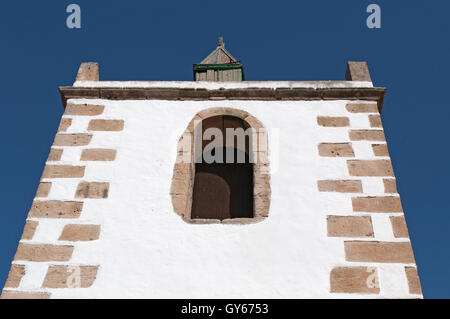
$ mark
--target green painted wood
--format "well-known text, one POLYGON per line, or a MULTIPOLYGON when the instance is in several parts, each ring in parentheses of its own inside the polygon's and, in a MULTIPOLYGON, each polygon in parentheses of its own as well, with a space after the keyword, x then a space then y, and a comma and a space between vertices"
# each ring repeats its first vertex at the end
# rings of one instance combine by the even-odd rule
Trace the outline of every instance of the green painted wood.
MULTIPOLYGON (((243 65, 239 63, 234 63, 230 64, 193 64, 194 81, 200 81, 200 72, 213 71, 215 72, 213 79, 216 81, 243 81, 243 65)), ((208 80, 211 81, 211 79, 208 80)))
POLYGON ((194 64, 194 71, 198 71, 212 69, 218 70, 233 69, 240 69, 244 66, 242 64, 234 63, 230 64, 194 64))

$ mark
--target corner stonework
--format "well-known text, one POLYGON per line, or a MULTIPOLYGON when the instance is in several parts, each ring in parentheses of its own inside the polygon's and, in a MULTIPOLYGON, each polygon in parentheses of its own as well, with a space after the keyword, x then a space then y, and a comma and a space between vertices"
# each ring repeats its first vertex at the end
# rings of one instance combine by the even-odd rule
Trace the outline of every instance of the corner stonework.
POLYGON ((347 198, 352 211, 341 215, 327 215, 327 237, 343 240, 342 241, 345 262, 330 270, 330 292, 342 294, 366 294, 383 296, 383 286, 392 285, 379 272, 380 264, 401 264, 397 267, 403 268, 403 274, 394 279, 403 285, 404 292, 414 298, 422 298, 415 262, 399 196, 397 192, 395 178, 388 151, 377 103, 355 101, 345 105, 347 117, 327 118, 325 113, 317 118, 319 126, 326 130, 348 130, 348 139, 338 143, 328 143, 324 141, 318 145, 319 156, 328 157, 330 161, 344 161, 347 171, 342 171, 342 178, 337 180, 318 180, 318 191, 323 193, 330 192, 340 193, 347 198))
POLYGON ((66 107, 48 157, 34 201, 28 215, 21 239, 18 246, 5 287, 2 292, 1 298, 34 298, 50 298, 54 289, 88 288, 93 285, 100 270, 100 265, 71 263, 72 256, 80 242, 86 245, 93 244, 101 238, 101 225, 83 218, 84 205, 86 200, 107 200, 109 196, 110 182, 102 180, 95 180, 93 172, 86 176, 90 163, 109 162, 116 160, 117 151, 112 144, 110 148, 89 147, 94 144, 96 132, 102 131, 108 134, 116 134, 124 129, 124 121, 119 119, 101 119, 105 109, 105 105, 80 104, 69 101, 66 107), (27 276, 36 276, 31 263, 42 263, 47 267, 47 271, 41 282, 39 290, 21 287, 22 279, 27 276), (48 223, 62 226, 59 236, 52 241, 44 240, 38 235, 41 222, 48 223), (60 195, 56 189, 70 185, 76 185, 70 199, 65 195, 60 195), (67 180, 70 184, 64 184, 67 180))

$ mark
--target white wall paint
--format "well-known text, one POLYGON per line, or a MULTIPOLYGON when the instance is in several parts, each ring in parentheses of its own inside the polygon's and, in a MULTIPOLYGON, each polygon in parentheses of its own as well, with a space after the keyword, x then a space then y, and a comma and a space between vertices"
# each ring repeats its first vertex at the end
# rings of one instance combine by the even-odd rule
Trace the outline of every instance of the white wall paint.
MULTIPOLYGON (((101 235, 98 241, 77 243, 70 264, 101 265, 93 287, 85 289, 49 289, 53 298, 326 298, 372 297, 363 295, 329 294, 329 275, 332 267, 350 265, 370 265, 365 263, 349 263, 345 261, 343 238, 327 238, 326 215, 352 215, 351 194, 318 193, 317 180, 349 178, 345 158, 319 158, 317 145, 322 142, 350 142, 346 128, 330 128, 318 127, 316 119, 318 115, 349 116, 352 127, 360 128, 370 124, 358 115, 345 111, 345 101, 119 101, 77 99, 68 102, 106 105, 104 114, 88 118, 124 119, 125 126, 122 132, 95 132, 89 148, 104 147, 118 149, 115 162, 79 162, 82 147, 65 147, 61 164, 87 164, 84 179, 51 179, 53 184, 49 199, 72 200, 79 180, 110 182, 109 199, 86 199, 81 217, 77 220, 52 220, 40 221, 33 243, 55 243, 63 224, 76 222, 101 224, 101 235), (260 120, 267 129, 279 129, 279 141, 274 140, 269 133, 269 146, 272 151, 279 142, 279 168, 271 177, 272 193, 270 215, 264 222, 248 225, 205 224, 201 225, 186 224, 173 210, 169 193, 178 139, 196 113, 209 107, 229 107, 245 110, 260 120)), ((391 282, 381 286, 381 294, 374 297, 410 297, 404 273, 399 271, 404 265, 369 264, 382 267, 381 276, 388 277, 391 282)), ((45 275, 41 263, 19 262, 36 271, 28 271, 18 289, 38 289, 45 275)), ((387 213, 374 221, 376 240, 399 241, 386 231, 387 213)), ((88 117, 69 116, 74 120, 68 132, 87 133, 88 117)), ((364 187, 376 193, 381 189, 382 180, 362 177, 364 187)), ((370 158, 368 143, 359 142, 358 152, 370 158)))

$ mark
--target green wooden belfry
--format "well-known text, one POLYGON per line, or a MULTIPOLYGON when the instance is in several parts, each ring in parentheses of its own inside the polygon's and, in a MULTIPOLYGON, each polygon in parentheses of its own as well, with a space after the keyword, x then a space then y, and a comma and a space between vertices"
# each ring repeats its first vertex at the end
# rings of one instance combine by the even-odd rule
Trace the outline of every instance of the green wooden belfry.
POLYGON ((222 37, 219 37, 217 48, 213 51, 199 64, 193 64, 194 81, 244 81, 243 65, 238 61, 225 49, 225 45, 222 37))

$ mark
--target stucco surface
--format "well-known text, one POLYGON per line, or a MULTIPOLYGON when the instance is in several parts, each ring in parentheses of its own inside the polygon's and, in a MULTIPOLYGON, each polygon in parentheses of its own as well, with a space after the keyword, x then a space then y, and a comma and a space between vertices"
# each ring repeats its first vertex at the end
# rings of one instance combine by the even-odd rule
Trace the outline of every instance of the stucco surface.
MULTIPOLYGON (((126 123, 122 132, 96 132, 88 148, 117 148, 117 160, 109 162, 88 162, 83 181, 110 182, 109 198, 105 199, 84 199, 84 207, 78 223, 101 224, 100 240, 91 242, 76 242, 71 264, 100 265, 97 277, 92 287, 83 289, 50 289, 53 298, 232 298, 293 298, 366 297, 362 295, 331 294, 329 284, 330 270, 336 266, 363 265, 379 267, 380 285, 380 297, 409 297, 407 280, 403 270, 404 264, 349 263, 345 261, 343 239, 327 237, 326 215, 352 215, 351 194, 331 193, 319 193, 317 186, 317 179, 353 179, 348 174, 346 159, 319 157, 317 145, 323 142, 350 142, 347 129, 325 128, 317 125, 317 115, 349 116, 351 128, 370 128, 366 114, 348 113, 345 108, 347 101, 117 101, 77 99, 68 102, 106 105, 104 114, 92 117, 74 116, 67 133, 86 133, 90 119, 121 119, 126 123), (229 107, 243 110, 258 118, 268 130, 271 170, 271 204, 269 218, 259 223, 244 225, 208 224, 187 224, 174 212, 169 194, 178 140, 194 115, 202 110, 211 107, 229 107)), ((67 220, 42 220, 32 242, 56 243, 67 220)), ((39 289, 45 274, 48 263, 20 262, 27 265, 28 270, 21 283, 21 289, 39 289)), ((48 199, 72 200, 80 179, 52 179, 53 184, 48 199)), ((396 213, 381 215, 373 219, 375 237, 369 240, 406 241, 394 238, 388 218, 396 213)), ((361 177, 365 194, 384 194, 382 178, 361 177)), ((60 163, 78 165, 83 147, 65 147, 60 163)), ((351 142, 358 158, 374 158, 370 142, 351 142)))

